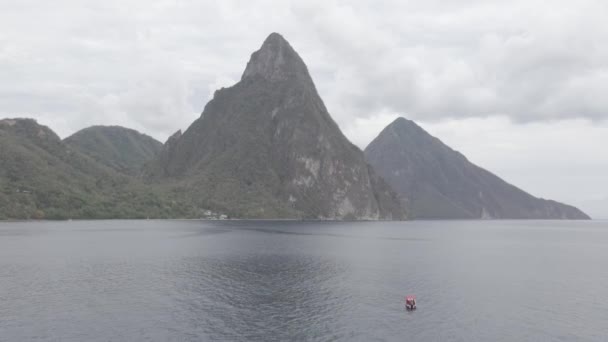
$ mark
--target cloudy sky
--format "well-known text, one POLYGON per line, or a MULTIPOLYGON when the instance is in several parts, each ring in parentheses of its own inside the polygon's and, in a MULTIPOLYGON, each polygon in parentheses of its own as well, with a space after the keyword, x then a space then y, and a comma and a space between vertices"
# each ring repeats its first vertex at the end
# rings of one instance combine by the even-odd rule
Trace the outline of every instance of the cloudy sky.
POLYGON ((121 0, 92 1, 80 0, 0 0, 0 117, 33 117, 65 137, 81 128, 96 124, 117 124, 136 129, 162 140, 178 129, 185 129, 200 113, 215 89, 237 82, 250 56, 270 32, 281 32, 304 59, 332 116, 352 141, 363 148, 396 116, 409 117, 475 162, 535 195, 576 204, 596 217, 608 217, 608 33, 607 1, 459 0, 334 1, 330 0, 283 1, 121 0))

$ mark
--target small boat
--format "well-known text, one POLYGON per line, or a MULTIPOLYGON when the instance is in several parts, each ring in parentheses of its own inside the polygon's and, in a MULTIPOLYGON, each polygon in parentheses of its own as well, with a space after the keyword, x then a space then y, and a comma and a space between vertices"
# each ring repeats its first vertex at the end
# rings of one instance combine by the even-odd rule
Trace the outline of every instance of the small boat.
POLYGON ((416 308, 416 300, 415 296, 411 295, 409 295, 405 297, 405 306, 407 310, 415 310, 416 308))

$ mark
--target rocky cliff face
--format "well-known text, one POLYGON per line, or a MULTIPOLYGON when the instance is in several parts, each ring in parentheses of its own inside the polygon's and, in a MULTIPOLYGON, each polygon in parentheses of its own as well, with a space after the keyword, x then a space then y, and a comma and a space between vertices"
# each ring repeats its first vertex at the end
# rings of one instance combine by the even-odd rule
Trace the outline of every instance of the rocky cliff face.
POLYGON ((589 219, 586 214, 574 207, 553 201, 536 198, 506 182, 489 172, 471 163, 461 154, 453 150, 412 122, 400 117, 384 129, 376 139, 372 141, 365 150, 366 158, 375 169, 400 195, 414 218, 449 219, 491 219, 589 219))
POLYGON ((401 219, 405 216, 394 193, 370 170, 361 151, 347 140, 329 114, 315 87, 305 64, 286 40, 274 32, 251 57, 240 81, 232 87, 216 91, 214 97, 206 106, 201 116, 180 136, 173 140, 150 170, 149 179, 160 180, 170 178, 187 185, 193 196, 199 199, 202 206, 215 208, 239 217, 281 217, 335 219, 401 219))

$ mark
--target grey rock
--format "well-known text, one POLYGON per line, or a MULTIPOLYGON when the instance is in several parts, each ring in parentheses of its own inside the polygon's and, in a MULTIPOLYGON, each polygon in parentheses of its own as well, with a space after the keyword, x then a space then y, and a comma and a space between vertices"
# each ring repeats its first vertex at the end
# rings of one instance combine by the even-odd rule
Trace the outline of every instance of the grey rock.
POLYGON ((469 162, 465 156, 447 146, 410 120, 399 118, 385 128, 369 145, 365 150, 366 158, 374 168, 392 187, 401 197, 412 218, 436 219, 590 219, 587 215, 575 207, 549 200, 537 198, 508 183, 491 173, 469 162))
POLYGON ((150 167, 149 180, 162 182, 169 178, 189 189, 190 195, 198 199, 200 206, 229 213, 231 217, 337 219, 403 219, 405 215, 396 196, 380 177, 374 175, 366 162, 362 151, 349 142, 332 119, 318 93, 303 61, 286 40, 274 32, 265 41, 260 49, 252 54, 240 81, 232 87, 218 90, 201 115, 182 135, 165 148, 155 166, 150 167))

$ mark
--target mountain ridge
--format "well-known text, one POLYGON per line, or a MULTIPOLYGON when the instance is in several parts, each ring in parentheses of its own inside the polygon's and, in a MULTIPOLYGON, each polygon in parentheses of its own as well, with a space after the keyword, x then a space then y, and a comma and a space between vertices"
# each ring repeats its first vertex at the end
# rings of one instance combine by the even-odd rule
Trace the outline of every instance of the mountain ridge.
POLYGON ((192 218, 209 217, 347 220, 400 220, 408 218, 488 218, 543 218, 584 219, 589 217, 577 208, 554 201, 534 197, 472 163, 462 154, 452 149, 411 121, 400 118, 389 125, 362 151, 348 140, 331 116, 319 94, 304 62, 290 44, 279 33, 271 33, 251 56, 238 82, 230 87, 217 90, 200 115, 187 129, 177 131, 162 144, 154 139, 131 129, 118 126, 94 126, 86 128, 62 140, 50 129, 30 119, 0 119, 0 218, 192 218))
POLYGON ((319 95, 303 61, 287 41, 279 34, 273 33, 265 40, 260 49, 252 54, 240 81, 233 86, 216 91, 212 100, 208 102, 199 118, 193 122, 173 144, 173 153, 165 154, 168 158, 151 166, 148 178, 155 181, 168 178, 188 183, 190 189, 205 189, 194 195, 207 205, 225 210, 234 210, 233 214, 254 218, 275 216, 289 218, 342 219, 400 219, 405 217, 396 197, 389 188, 382 185, 383 180, 371 174, 362 152, 345 137, 331 117, 319 95))
POLYGON ((464 155, 448 146, 413 122, 404 118, 398 118, 386 127, 365 149, 367 160, 393 188, 399 194, 408 201, 413 217, 433 219, 481 219, 485 218, 508 219, 537 219, 558 218, 589 219, 587 215, 575 207, 550 200, 535 197, 510 184, 488 171, 470 162, 464 155))
POLYGON ((140 173, 143 165, 154 158, 161 151, 163 144, 151 137, 132 129, 114 125, 108 126, 98 125, 88 127, 78 131, 63 140, 69 146, 105 165, 119 172, 131 175, 136 175, 140 173))
POLYGON ((34 119, 0 119, 0 219, 84 219, 155 218, 199 217, 199 211, 166 187, 153 187, 145 186, 136 178, 119 172, 74 149, 63 141, 48 127, 38 124, 34 119))

